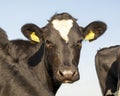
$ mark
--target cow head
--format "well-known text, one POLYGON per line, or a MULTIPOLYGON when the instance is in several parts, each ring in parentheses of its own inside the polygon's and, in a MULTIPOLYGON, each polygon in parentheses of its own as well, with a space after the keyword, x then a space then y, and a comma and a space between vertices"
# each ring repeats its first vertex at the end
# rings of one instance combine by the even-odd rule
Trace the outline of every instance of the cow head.
POLYGON ((25 36, 31 40, 36 42, 40 42, 41 38, 45 43, 45 61, 48 65, 50 72, 55 80, 57 80, 61 82, 66 82, 71 83, 79 79, 78 65, 80 56, 80 51, 82 46, 82 42, 84 39, 90 41, 92 41, 96 39, 104 33, 106 29, 106 24, 102 22, 98 21, 93 22, 84 28, 79 26, 76 21, 78 21, 77 20, 67 13, 63 13, 61 14, 56 14, 50 19, 48 24, 43 28, 40 29, 39 27, 33 24, 27 24, 22 27, 22 31, 25 36))

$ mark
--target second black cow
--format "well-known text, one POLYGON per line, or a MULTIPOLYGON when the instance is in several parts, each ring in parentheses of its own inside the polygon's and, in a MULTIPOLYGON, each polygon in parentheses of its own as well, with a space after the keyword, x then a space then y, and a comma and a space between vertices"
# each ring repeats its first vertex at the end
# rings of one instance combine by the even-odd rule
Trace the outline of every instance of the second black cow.
POLYGON ((102 90, 103 96, 120 96, 120 47, 118 44, 117 46, 107 47, 109 48, 104 48, 98 51, 96 55, 95 62, 96 60, 96 68, 98 76, 100 83, 101 88, 102 90))
POLYGON ((56 93, 62 82, 63 83, 71 83, 76 81, 79 80, 78 64, 79 62, 80 55, 80 51, 82 46, 82 42, 84 39, 87 40, 92 41, 96 39, 104 33, 106 29, 106 25, 104 22, 98 21, 93 22, 84 28, 79 26, 76 21, 77 20, 70 15, 71 14, 66 13, 62 13, 60 14, 56 14, 50 19, 48 24, 45 27, 41 28, 34 24, 27 24, 22 27, 22 30, 23 34, 31 41, 18 40, 14 40, 7 43, 1 50, 1 54, 7 54, 3 57, 1 55, 0 64, 1 68, 0 77, 3 79, 0 79, 0 93, 1 96, 54 96, 56 93), (1 83, 3 80, 8 81, 5 83, 1 83), (7 70, 5 75, 5 70, 7 70), (9 58, 5 58, 8 57, 9 55, 9 58), (10 60, 11 62, 8 61, 10 60), (9 93, 4 93, 7 92, 9 93))

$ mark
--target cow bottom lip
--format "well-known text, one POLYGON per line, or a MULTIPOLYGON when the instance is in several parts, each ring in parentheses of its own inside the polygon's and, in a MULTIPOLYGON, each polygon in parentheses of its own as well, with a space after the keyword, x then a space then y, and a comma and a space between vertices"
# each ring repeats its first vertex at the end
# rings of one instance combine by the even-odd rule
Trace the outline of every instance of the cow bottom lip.
POLYGON ((70 79, 65 79, 61 80, 63 79, 58 79, 59 82, 64 83, 72 83, 78 81, 79 79, 72 80, 70 79))
POLYGON ((63 83, 72 83, 74 81, 68 80, 64 80, 63 83))

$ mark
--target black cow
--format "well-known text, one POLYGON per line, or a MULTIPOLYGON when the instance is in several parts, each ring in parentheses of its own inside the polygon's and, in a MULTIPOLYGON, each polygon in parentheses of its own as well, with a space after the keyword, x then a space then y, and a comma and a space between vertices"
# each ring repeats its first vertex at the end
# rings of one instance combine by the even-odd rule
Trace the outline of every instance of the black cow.
POLYGON ((95 58, 96 68, 98 76, 100 83, 101 88, 102 90, 103 96, 120 96, 120 94, 119 90, 120 84, 119 85, 120 81, 120 47, 118 44, 117 46, 107 47, 109 48, 104 48, 98 51, 95 58))
POLYGON ((91 23, 87 26, 85 28, 81 27, 77 24, 76 19, 71 16, 70 14, 66 13, 62 13, 60 14, 56 14, 50 19, 48 24, 45 27, 41 28, 34 24, 28 24, 24 25, 21 29, 23 33, 30 41, 18 40, 14 40, 7 43, 1 51, 0 54, 5 54, 5 56, 0 55, 2 59, 0 59, 0 77, 3 79, 0 79, 0 95, 3 96, 54 96, 56 93, 62 82, 63 83, 71 83, 77 81, 79 78, 78 65, 80 56, 80 52, 82 45, 82 41, 85 39, 89 41, 92 41, 96 39, 104 33, 106 29, 106 24, 100 21, 96 21, 91 23))
MULTIPOLYGON (((44 84, 45 81, 47 85, 47 78, 46 69, 45 71, 43 65, 40 64, 38 65, 40 73, 38 74, 42 74, 41 77, 42 79, 40 80, 38 76, 34 71, 36 69, 37 72, 37 69, 34 65, 34 70, 32 70, 32 67, 28 64, 27 60, 32 56, 38 52, 41 56, 43 56, 43 51, 42 53, 43 46, 41 43, 37 44, 29 42, 31 41, 18 40, 14 40, 10 41, 7 39, 7 35, 5 33, 1 28, 0 31, 0 96, 54 96, 53 92, 49 91, 48 87, 45 85, 44 84)), ((40 62, 41 58, 39 55, 38 57, 40 62)))

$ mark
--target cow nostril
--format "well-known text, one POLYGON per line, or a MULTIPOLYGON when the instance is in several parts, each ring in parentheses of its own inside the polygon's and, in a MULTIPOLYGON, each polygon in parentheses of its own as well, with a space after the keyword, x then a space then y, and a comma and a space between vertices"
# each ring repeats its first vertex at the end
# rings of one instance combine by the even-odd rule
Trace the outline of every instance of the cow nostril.
POLYGON ((74 71, 76 72, 73 72, 72 76, 76 76, 78 73, 78 71, 74 71))
POLYGON ((60 76, 64 76, 64 75, 59 69, 58 73, 60 76))

